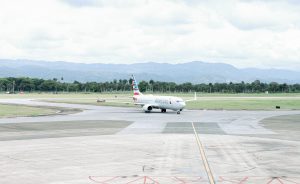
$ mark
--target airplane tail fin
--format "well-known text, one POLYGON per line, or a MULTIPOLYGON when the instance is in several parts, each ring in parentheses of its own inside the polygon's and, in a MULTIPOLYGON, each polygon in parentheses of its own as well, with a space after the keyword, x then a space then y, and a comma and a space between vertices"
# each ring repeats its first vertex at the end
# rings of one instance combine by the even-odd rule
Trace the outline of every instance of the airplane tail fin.
POLYGON ((138 84, 133 74, 132 77, 133 80, 132 81, 132 86, 134 94, 135 95, 141 95, 143 94, 139 91, 138 84))

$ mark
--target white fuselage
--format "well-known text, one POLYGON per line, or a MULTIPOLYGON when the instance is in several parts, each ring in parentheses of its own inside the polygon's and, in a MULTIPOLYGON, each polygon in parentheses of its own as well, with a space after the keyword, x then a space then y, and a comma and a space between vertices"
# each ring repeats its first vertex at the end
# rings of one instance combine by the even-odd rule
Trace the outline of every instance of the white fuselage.
MULTIPOLYGON (((175 111, 179 111, 183 109, 186 105, 183 99, 177 97, 169 96, 163 96, 145 95, 134 95, 133 98, 135 104, 143 106, 151 106, 152 108, 161 109, 170 109, 175 111)), ((144 110, 147 111, 147 109, 144 110)))

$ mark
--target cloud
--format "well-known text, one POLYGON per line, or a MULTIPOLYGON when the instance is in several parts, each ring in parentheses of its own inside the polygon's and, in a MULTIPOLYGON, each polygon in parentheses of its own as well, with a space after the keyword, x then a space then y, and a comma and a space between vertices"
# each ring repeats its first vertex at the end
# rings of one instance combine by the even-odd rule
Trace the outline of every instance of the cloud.
POLYGON ((78 7, 91 6, 99 5, 100 3, 99 1, 95 0, 61 0, 64 2, 72 6, 78 7))
POLYGON ((241 1, 231 0, 224 2, 217 1, 161 0, 109 0, 29 0, 25 1, 12 0, 0 2, 0 58, 50 60, 61 60, 79 62, 128 63, 151 61, 177 63, 198 60, 213 62, 225 62, 240 67, 277 67, 293 69, 300 68, 300 29, 299 25, 300 19, 299 3, 291 1, 255 1, 245 0, 241 1))
POLYGON ((120 8, 136 6, 136 5, 146 3, 149 1, 147 0, 61 0, 61 2, 63 2, 71 6, 78 7, 76 8, 85 7, 120 7, 120 8))
POLYGON ((282 1, 242 1, 244 2, 237 3, 233 6, 231 10, 231 14, 228 14, 227 17, 230 23, 240 29, 246 30, 261 29, 270 29, 275 31, 278 30, 280 31, 288 29, 294 26, 298 26, 300 20, 299 13, 295 11, 291 4, 280 2, 282 1))

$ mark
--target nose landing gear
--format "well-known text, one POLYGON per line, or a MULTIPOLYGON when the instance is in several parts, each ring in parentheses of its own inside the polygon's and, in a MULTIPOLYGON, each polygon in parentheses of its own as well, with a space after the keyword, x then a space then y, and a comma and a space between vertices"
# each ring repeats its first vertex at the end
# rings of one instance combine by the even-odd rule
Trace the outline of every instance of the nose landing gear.
POLYGON ((163 113, 166 113, 166 109, 161 109, 162 114, 163 113))
POLYGON ((177 114, 180 114, 183 109, 181 109, 177 111, 177 114))

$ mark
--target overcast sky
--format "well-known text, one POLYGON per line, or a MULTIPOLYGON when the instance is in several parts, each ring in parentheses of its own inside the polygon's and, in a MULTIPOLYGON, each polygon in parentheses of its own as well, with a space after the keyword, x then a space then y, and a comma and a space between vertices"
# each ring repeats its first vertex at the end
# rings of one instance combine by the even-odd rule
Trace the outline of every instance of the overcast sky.
POLYGON ((224 62, 239 67, 286 68, 300 70, 300 0, 266 0, 262 1, 250 0, 228 0, 224 1, 182 0, 72 0, 0 0, 0 59, 28 59, 53 61, 58 60, 89 63, 131 63, 152 61, 157 62, 179 63, 191 61, 224 62))

